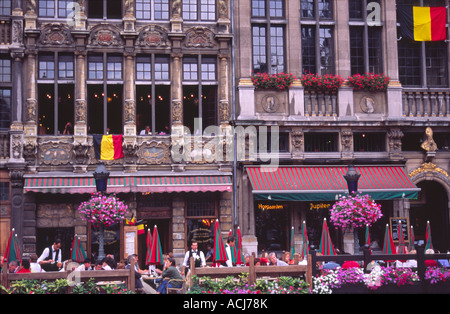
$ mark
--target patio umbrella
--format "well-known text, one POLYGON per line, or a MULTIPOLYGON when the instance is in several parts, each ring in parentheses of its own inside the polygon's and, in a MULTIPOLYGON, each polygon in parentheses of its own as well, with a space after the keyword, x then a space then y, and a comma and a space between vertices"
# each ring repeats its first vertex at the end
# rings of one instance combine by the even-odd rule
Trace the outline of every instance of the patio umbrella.
POLYGON ((365 244, 370 246, 371 241, 370 237, 369 226, 367 223, 365 231, 365 244))
POLYGON ((74 261, 78 263, 82 263, 86 259, 87 255, 81 244, 80 238, 75 234, 72 245, 71 251, 72 253, 71 257, 72 261, 74 261))
POLYGON ((323 225, 321 240, 319 250, 324 256, 327 255, 332 255, 332 256, 336 255, 331 239, 329 232, 328 226, 326 220, 326 218, 324 218, 323 225))
POLYGON ((242 238, 240 228, 238 225, 237 230, 236 246, 237 248, 237 259, 236 264, 239 265, 243 264, 245 263, 245 259, 243 255, 242 244, 242 238))
POLYGON ((146 252, 146 256, 145 260, 148 266, 148 262, 150 257, 150 252, 152 241, 152 235, 150 229, 150 227, 147 231, 146 242, 146 248, 147 248, 146 252))
POLYGON ((216 218, 215 225, 214 245, 213 250, 213 262, 219 264, 227 261, 227 256, 224 243, 221 234, 219 226, 219 222, 216 218))
MULTIPOLYGON (((236 241, 235 244, 230 246, 231 258, 233 265, 236 265, 237 257, 236 241)), ((229 234, 229 236, 232 236, 232 229, 230 229, 229 234)))
POLYGON ((153 231, 152 239, 150 248, 149 259, 146 261, 148 266, 148 264, 155 265, 162 265, 163 263, 163 255, 161 247, 160 239, 157 227, 155 224, 153 231))
POLYGON ((413 226, 411 226, 409 232, 410 232, 409 235, 409 251, 415 250, 414 242, 415 240, 414 231, 413 226))
POLYGON ((294 257, 295 250, 294 235, 294 227, 293 225, 291 229, 290 240, 290 259, 293 259, 294 257))
POLYGON ((428 249, 433 249, 432 240, 431 232, 430 223, 431 222, 427 221, 426 234, 426 239, 425 252, 428 249))
MULTIPOLYGON (((382 253, 385 254, 397 254, 396 251, 392 236, 391 232, 390 231, 389 226, 390 225, 386 224, 385 236, 384 237, 383 249, 382 253)), ((393 262, 390 260, 386 262, 393 262)))
POLYGON ((302 256, 303 260, 309 253, 308 239, 306 227, 306 223, 307 222, 303 221, 303 243, 302 256))
POLYGON ((10 235, 7 244, 6 249, 2 263, 6 262, 8 263, 15 260, 21 263, 21 256, 19 246, 17 239, 17 235, 15 234, 14 233, 15 229, 13 228, 10 233, 10 235))

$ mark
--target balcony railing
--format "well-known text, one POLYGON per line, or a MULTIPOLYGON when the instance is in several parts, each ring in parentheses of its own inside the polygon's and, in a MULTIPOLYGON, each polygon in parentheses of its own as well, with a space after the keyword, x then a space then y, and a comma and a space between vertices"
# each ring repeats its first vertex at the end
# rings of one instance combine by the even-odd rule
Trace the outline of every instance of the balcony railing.
POLYGON ((332 94, 320 93, 305 91, 304 101, 305 111, 305 116, 337 116, 337 98, 336 94, 332 94))
POLYGON ((409 90, 405 89, 402 96, 402 105, 403 115, 407 117, 450 117, 450 91, 446 90, 447 91, 438 90, 434 91, 426 90, 409 90))

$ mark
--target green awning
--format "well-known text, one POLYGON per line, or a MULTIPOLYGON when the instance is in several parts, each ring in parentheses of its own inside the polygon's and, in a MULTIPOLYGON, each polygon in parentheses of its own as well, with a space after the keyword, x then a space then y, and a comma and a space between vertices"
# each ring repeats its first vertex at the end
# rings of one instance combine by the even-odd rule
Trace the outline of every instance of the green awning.
MULTIPOLYGON (((347 166, 281 166, 272 168, 256 166, 248 166, 246 170, 253 189, 254 200, 294 201, 333 201, 338 199, 339 195, 345 194, 348 190, 346 181, 344 176, 347 171, 347 166)), ((406 173, 403 167, 399 166, 355 166, 356 171, 361 175, 359 180, 358 191, 367 194, 371 195, 373 199, 378 200, 401 199, 416 199, 420 190, 411 180, 406 173)))

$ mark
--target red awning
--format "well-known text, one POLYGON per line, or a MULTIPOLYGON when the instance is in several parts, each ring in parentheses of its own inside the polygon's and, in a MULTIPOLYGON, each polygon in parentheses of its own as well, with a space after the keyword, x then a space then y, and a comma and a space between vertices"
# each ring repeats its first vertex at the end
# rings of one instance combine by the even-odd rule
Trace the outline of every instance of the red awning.
MULTIPOLYGON (((270 167, 248 166, 246 170, 253 189, 253 193, 256 199, 287 200, 318 201, 331 201, 336 200, 337 195, 347 193, 347 184, 344 176, 347 171, 347 166, 290 166, 270 167)), ((419 190, 406 174, 404 168, 400 166, 355 166, 356 171, 361 175, 359 180, 358 191, 372 195, 374 199, 417 198, 417 194, 419 190)))
MULTIPOLYGON (((226 175, 222 176, 218 175, 188 175, 184 176, 156 176, 152 177, 148 176, 110 177, 108 181, 107 193, 114 193, 143 192, 153 192, 157 193, 166 192, 195 192, 218 191, 232 191, 232 185, 231 177, 226 175)), ((25 179, 25 192, 56 193, 68 193, 73 194, 82 193, 86 193, 90 194, 96 192, 95 181, 93 177, 69 177, 60 176, 56 177, 29 177, 25 179)))

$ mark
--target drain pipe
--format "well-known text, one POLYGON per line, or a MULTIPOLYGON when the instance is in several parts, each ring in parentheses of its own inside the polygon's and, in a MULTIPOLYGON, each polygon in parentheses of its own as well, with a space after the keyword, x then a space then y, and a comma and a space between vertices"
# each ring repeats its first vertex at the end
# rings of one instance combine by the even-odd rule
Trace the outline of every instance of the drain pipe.
POLYGON ((237 177, 236 179, 237 171, 237 148, 236 133, 234 129, 236 117, 236 101, 235 90, 236 86, 235 67, 235 49, 234 14, 234 0, 230 0, 230 4, 231 32, 231 54, 232 86, 232 115, 233 137, 233 200, 234 222, 233 228, 234 232, 238 225, 237 208, 237 177))

